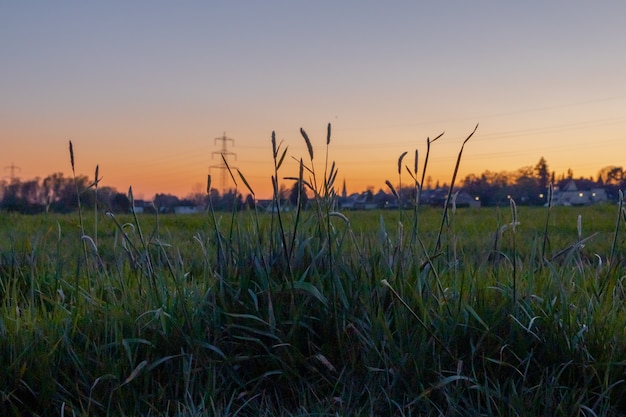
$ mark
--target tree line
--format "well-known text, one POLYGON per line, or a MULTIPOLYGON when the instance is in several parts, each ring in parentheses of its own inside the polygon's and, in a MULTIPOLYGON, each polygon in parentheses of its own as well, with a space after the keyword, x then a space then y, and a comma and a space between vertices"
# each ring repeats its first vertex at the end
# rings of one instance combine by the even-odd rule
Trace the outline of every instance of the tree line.
MULTIPOLYGON (((256 202, 251 195, 244 196, 235 190, 231 190, 221 193, 216 188, 211 188, 208 194, 193 193, 183 198, 171 194, 157 193, 150 202, 138 201, 131 202, 128 195, 108 186, 100 186, 94 181, 83 175, 75 177, 67 177, 62 173, 55 173, 42 179, 38 178, 23 181, 18 178, 14 178, 10 180, 0 180, 0 211, 34 214, 51 212, 56 213, 67 213, 77 210, 79 198, 82 209, 93 209, 96 204, 99 208, 116 213, 130 213, 131 203, 141 207, 144 212, 157 211, 164 213, 173 212, 175 207, 180 206, 207 207, 212 204, 213 209, 220 211, 240 210, 246 208, 253 208, 256 202)), ((282 183, 279 189, 279 197, 282 202, 295 205, 298 197, 298 188, 295 183, 290 190, 282 183)), ((301 185, 300 202, 305 205, 308 198, 306 192, 301 185)))
POLYGON ((65 177, 63 173, 54 173, 42 179, 38 178, 22 181, 18 178, 14 178, 9 181, 4 180, 0 181, 0 210, 32 214, 46 212, 67 213, 77 209, 79 196, 81 206, 93 208, 95 203, 119 212, 128 211, 130 207, 130 202, 126 194, 122 193, 111 187, 99 187, 86 176, 81 175, 76 177, 65 177))
POLYGON ((489 206, 507 202, 509 197, 513 197, 518 204, 535 205, 544 205, 547 201, 547 190, 550 183, 556 189, 564 189, 570 181, 574 181, 578 190, 583 191, 598 188, 605 188, 608 199, 618 199, 619 189, 626 189, 626 177, 624 169, 619 166, 608 166, 601 169, 598 173, 596 178, 575 177, 571 169, 565 173, 557 176, 554 171, 550 171, 546 160, 542 156, 535 166, 526 166, 512 172, 496 172, 486 171, 479 175, 471 174, 466 176, 462 182, 463 190, 480 199, 482 205, 489 206))
MULTIPOLYGON (((608 166, 601 169, 596 178, 575 177, 571 170, 558 176, 550 171, 546 160, 542 157, 535 166, 526 166, 512 172, 494 172, 487 170, 480 174, 469 174, 460 183, 458 188, 479 199, 482 206, 491 206, 506 203, 511 196, 518 204, 541 205, 546 203, 548 185, 564 188, 570 180, 574 180, 579 190, 589 190, 593 188, 604 188, 609 199, 617 199, 619 189, 626 189, 626 171, 620 166, 608 166)), ((130 212, 131 204, 128 195, 108 186, 100 186, 86 176, 66 177, 61 173, 54 173, 42 179, 38 178, 22 181, 18 178, 8 180, 0 180, 0 210, 32 214, 46 212, 67 213, 77 209, 79 197, 82 208, 93 208, 97 202, 98 206, 116 213, 130 212)), ((257 203, 251 195, 244 196, 233 189, 223 193, 213 188, 206 194, 191 194, 182 199, 170 194, 156 194, 149 206, 143 208, 167 212, 172 211, 175 206, 183 205, 206 207, 211 204, 215 210, 228 210, 252 207, 257 203)), ((290 188, 282 184, 279 190, 279 199, 284 203, 295 205, 300 197, 300 204, 306 205, 308 197, 305 187, 294 182, 290 188)), ((404 206, 414 200, 416 187, 409 187, 405 184, 399 185, 400 195, 405 200, 404 206)), ((446 189, 447 185, 440 186, 436 184, 434 188, 429 185, 424 190, 437 190, 446 189)), ((381 190, 377 194, 389 194, 389 201, 393 201, 392 195, 381 190)))

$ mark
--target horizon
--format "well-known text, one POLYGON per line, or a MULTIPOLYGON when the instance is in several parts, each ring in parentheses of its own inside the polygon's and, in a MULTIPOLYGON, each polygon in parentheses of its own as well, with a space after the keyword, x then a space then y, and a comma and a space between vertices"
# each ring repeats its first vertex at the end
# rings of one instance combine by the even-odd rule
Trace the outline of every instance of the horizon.
MULTIPOLYGON (((538 178, 537 165, 542 162, 546 164, 549 176, 554 178, 554 182, 548 183, 554 186, 555 191, 559 189, 559 184, 571 181, 590 181, 597 184, 604 184, 607 169, 615 168, 621 170, 623 176, 626 171, 623 166, 606 166, 599 170, 596 176, 575 176, 572 171, 557 173, 550 169, 549 162, 542 157, 536 164, 524 165, 508 171, 497 171, 486 169, 482 172, 470 173, 462 177, 457 177, 452 185, 456 189, 462 190, 466 188, 465 180, 471 176, 479 178, 484 174, 492 174, 496 177, 505 177, 507 186, 515 186, 519 177, 528 175, 529 169, 532 177, 538 178)), ((386 182, 379 186, 369 186, 357 190, 349 189, 347 183, 334 183, 334 189, 337 196, 341 197, 344 186, 346 187, 346 196, 361 195, 369 190, 375 194, 382 192, 391 196, 393 192, 386 182)), ((234 186, 230 173, 225 174, 229 180, 226 189, 222 190, 215 186, 215 181, 211 178, 211 191, 216 190, 220 196, 235 192, 245 198, 252 195, 246 185, 242 183, 234 169, 232 174, 237 178, 239 187, 234 186)), ((190 199, 195 200, 200 195, 207 196, 206 183, 204 189, 181 195, 162 192, 157 192, 150 197, 138 196, 133 189, 134 200, 150 202, 160 196, 172 196, 181 201, 190 199)), ((18 175, 9 179, 0 177, 0 189, 16 180, 18 184, 36 180, 41 187, 43 180, 58 173, 49 173, 47 176, 21 179, 18 175)), ((449 189, 452 178, 448 181, 434 181, 426 175, 422 190, 432 190, 449 189)), ((409 174, 404 174, 401 184, 398 177, 394 179, 398 182, 388 181, 397 189, 411 189, 415 186, 409 174)), ((290 194, 295 178, 288 178, 279 182, 279 188, 290 194)), ((110 187, 114 192, 129 195, 130 189, 119 189, 99 182, 99 189, 110 187)), ((95 179, 86 174, 77 172, 76 179, 84 178, 88 185, 95 179)), ((272 194, 261 196, 257 195, 255 201, 270 201, 276 196, 272 194)), ((403 156, 403 172, 414 164, 403 156)), ((312 191, 305 187, 308 198, 312 198, 312 191)), ((73 176, 61 173, 65 179, 71 180, 73 176)), ((420 170, 417 176, 419 180, 422 174, 420 170)), ((13 170, 16 166, 8 166, 13 170)), ((497 183, 491 185, 498 187, 497 183)))
POLYGON ((595 178, 605 166, 623 166, 620 159, 626 152, 626 87, 623 83, 625 28, 621 21, 626 5, 571 2, 508 4, 488 0, 477 4, 401 4, 394 7, 373 2, 262 3, 247 2, 210 5, 175 5, 142 1, 135 3, 84 4, 79 2, 52 4, 5 3, 0 5, 0 54, 2 58, 0 110, 1 177, 42 178, 58 171, 71 176, 67 142, 73 141, 77 173, 91 177, 98 164, 103 185, 124 192, 131 185, 137 198, 148 199, 161 192, 183 198, 197 190, 205 191, 208 173, 220 184, 219 155, 222 134, 235 140, 227 143, 228 162, 244 175, 259 198, 271 196, 272 133, 290 149, 278 177, 297 176, 299 157, 308 165, 307 147, 298 130, 303 127, 313 143, 316 171, 323 172, 326 147, 326 125, 333 125, 328 160, 338 166, 337 185, 345 180, 349 190, 384 189, 386 180, 397 183, 397 158, 407 150, 406 164, 413 167, 413 152, 418 148, 420 172, 426 152, 426 139, 446 134, 431 146, 428 173, 434 182, 450 183, 460 146, 478 122, 479 128, 465 147, 456 183, 472 173, 511 171, 534 164, 543 156, 557 175, 571 169, 575 177, 595 178))

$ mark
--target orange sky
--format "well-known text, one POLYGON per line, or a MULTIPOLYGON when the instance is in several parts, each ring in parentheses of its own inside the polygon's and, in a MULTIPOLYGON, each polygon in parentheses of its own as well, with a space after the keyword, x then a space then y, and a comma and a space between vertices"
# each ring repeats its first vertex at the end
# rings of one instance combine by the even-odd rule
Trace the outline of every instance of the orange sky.
POLYGON ((71 173, 67 140, 74 143, 77 171, 92 177, 97 163, 105 184, 125 192, 131 185, 136 196, 150 199, 157 191, 182 196, 205 189, 209 171, 220 185, 219 156, 221 144, 214 139, 224 133, 235 141, 227 149, 237 155, 228 161, 243 172, 260 199, 271 195, 271 132, 290 149, 280 176, 297 176, 297 163, 290 157, 309 159, 299 128, 305 128, 314 144, 316 171, 323 173, 327 122, 333 126, 329 157, 339 165, 338 188, 345 178, 349 193, 370 187, 385 189, 385 179, 397 184, 397 157, 408 150, 405 163, 412 167, 415 148, 419 149, 421 168, 428 136, 445 135, 432 146, 428 173, 434 182, 449 182, 461 143, 478 122, 480 127, 465 149, 459 178, 486 170, 511 171, 535 163, 543 156, 557 176, 571 168, 576 176, 595 176, 604 165, 622 166, 626 148, 625 28, 622 21, 626 7, 620 3, 567 2, 514 4, 495 2, 441 4, 402 4, 391 7, 379 2, 256 3, 250 2, 183 6, 140 1, 133 3, 36 5, 0 4, 0 86, 0 164, 6 181, 12 172, 24 180, 57 172, 71 173))

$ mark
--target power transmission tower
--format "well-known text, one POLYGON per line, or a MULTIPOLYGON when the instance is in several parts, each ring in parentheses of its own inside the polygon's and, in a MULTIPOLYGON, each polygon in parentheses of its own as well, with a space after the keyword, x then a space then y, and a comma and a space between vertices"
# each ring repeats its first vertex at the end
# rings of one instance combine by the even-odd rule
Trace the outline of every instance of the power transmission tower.
POLYGON ((4 167, 5 171, 8 170, 10 171, 10 179, 12 182, 15 178, 15 171, 21 171, 21 168, 17 166, 13 165, 15 164, 13 163, 10 164, 12 165, 4 167))
POLYGON ((209 168, 210 172, 213 169, 220 169, 220 185, 222 194, 225 194, 227 191, 227 173, 228 167, 226 164, 230 156, 233 156, 236 161, 237 157, 236 153, 230 152, 228 150, 228 142, 232 142, 233 147, 234 145, 234 139, 227 137, 224 131, 223 136, 215 138, 215 144, 219 141, 222 143, 220 151, 216 151, 212 152, 212 160, 218 154, 222 160, 221 164, 217 165, 211 165, 209 168))

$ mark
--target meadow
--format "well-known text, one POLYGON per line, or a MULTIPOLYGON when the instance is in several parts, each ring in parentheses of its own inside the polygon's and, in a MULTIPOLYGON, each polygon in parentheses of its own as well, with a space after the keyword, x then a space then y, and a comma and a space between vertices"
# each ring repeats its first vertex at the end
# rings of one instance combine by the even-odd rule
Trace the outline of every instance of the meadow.
MULTIPOLYGON (((315 192, 311 208, 272 212, 248 211, 217 212, 210 207, 203 215, 113 215, 96 207, 71 214, 24 216, 0 213, 0 409, 1 415, 134 416, 314 416, 330 415, 435 416, 614 416, 626 414, 626 323, 624 270, 625 240, 623 203, 586 207, 517 207, 513 199, 508 207, 473 209, 420 207, 395 211, 341 212, 334 205, 333 183, 336 171, 332 165, 321 175, 312 168, 313 150, 309 147, 310 164, 301 163, 297 179, 315 192)), ((285 152, 274 141, 275 185, 285 152)), ((234 182, 248 186, 242 173, 232 172, 234 182)))

